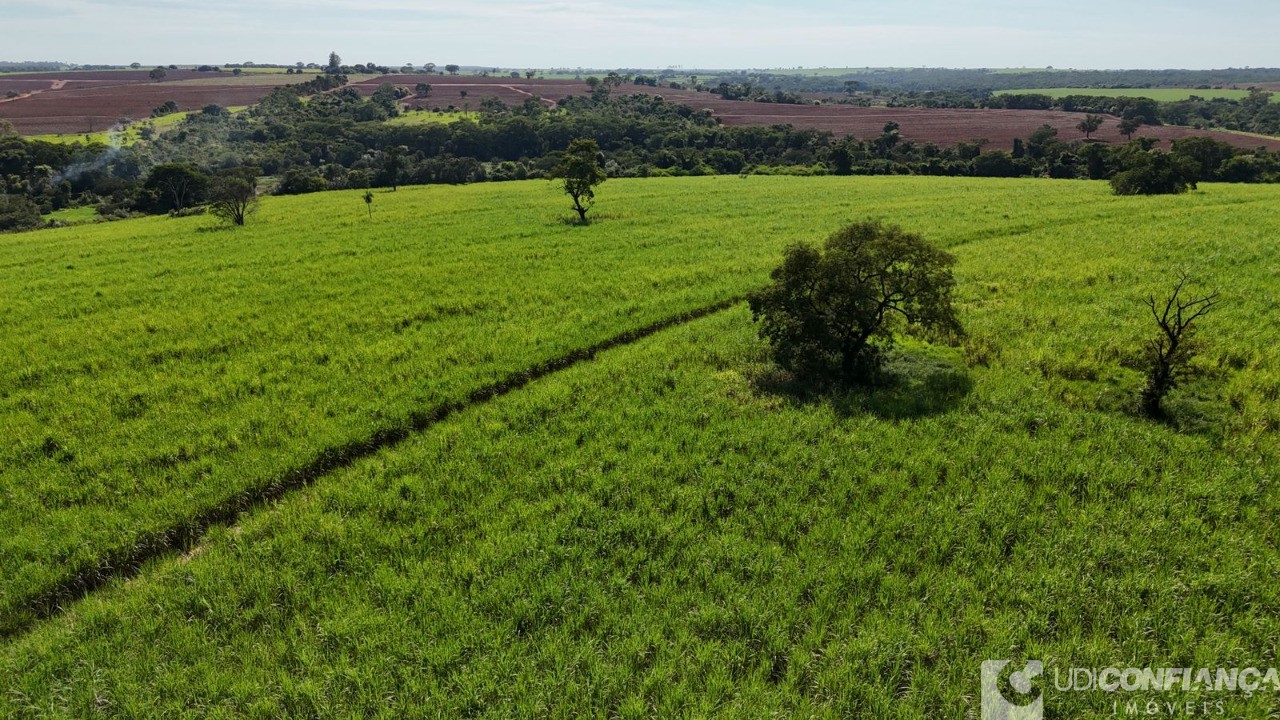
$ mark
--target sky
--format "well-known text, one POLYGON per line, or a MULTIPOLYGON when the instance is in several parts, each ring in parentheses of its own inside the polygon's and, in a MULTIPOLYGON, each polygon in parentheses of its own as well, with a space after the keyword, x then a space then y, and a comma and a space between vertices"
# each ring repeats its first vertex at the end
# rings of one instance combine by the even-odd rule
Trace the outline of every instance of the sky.
POLYGON ((1280 66, 1280 46, 1273 35, 1280 23, 1278 0, 1125 0, 1121 2, 1041 2, 1037 0, 789 0, 783 3, 748 0, 451 0, 0 0, 0 60, 58 60, 82 64, 188 64, 325 62, 331 49, 349 63, 466 65, 521 68, 632 68, 921 67, 1204 68, 1280 66))

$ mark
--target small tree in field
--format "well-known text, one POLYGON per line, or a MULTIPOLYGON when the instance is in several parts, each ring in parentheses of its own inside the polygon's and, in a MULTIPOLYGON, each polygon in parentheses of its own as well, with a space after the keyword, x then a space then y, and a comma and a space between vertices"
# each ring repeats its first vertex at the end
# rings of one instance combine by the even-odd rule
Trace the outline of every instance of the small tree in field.
POLYGON ((1092 133, 1098 131, 1103 125, 1105 118, 1099 115, 1087 114, 1085 118, 1075 127, 1080 131, 1085 133, 1086 140, 1089 140, 1092 133))
POLYGON ((1143 124, 1142 119, 1136 118, 1126 118, 1121 120, 1118 125, 1119 132, 1125 136, 1127 140, 1131 141, 1134 135, 1143 124))
POLYGON ((580 224, 587 224, 587 213, 594 201, 594 188, 606 180, 607 176, 600 160, 601 152, 597 142, 591 139, 578 139, 571 143, 564 157, 553 171, 553 176, 562 179, 564 190, 573 200, 573 208, 578 214, 580 224))
POLYGON ((244 226, 247 216, 257 208, 257 196, 252 181, 243 176, 235 174, 229 174, 215 178, 209 195, 210 199, 209 212, 217 218, 237 226, 244 226))
POLYGON ((772 272, 772 284, 748 298, 754 320, 761 323, 759 334, 770 343, 775 361, 801 379, 810 381, 835 379, 845 383, 862 383, 874 378, 883 350, 892 344, 895 330, 907 324, 957 334, 962 333, 952 302, 954 257, 915 234, 876 221, 851 224, 830 236, 821 250, 805 242, 786 249, 783 264, 772 272))
POLYGON ((372 221, 372 210, 375 197, 373 192, 370 190, 366 190, 363 196, 363 199, 367 207, 369 218, 372 221))
POLYGON ((1180 378, 1185 375, 1199 347, 1192 334, 1194 322, 1208 314, 1218 303, 1218 293, 1214 292, 1196 299, 1188 299, 1183 294, 1189 277, 1182 273, 1170 296, 1159 302, 1154 295, 1148 297, 1146 303, 1159 329, 1157 336, 1146 345, 1147 381, 1140 397, 1140 411, 1152 419, 1164 417, 1162 402, 1166 395, 1177 386, 1180 378))

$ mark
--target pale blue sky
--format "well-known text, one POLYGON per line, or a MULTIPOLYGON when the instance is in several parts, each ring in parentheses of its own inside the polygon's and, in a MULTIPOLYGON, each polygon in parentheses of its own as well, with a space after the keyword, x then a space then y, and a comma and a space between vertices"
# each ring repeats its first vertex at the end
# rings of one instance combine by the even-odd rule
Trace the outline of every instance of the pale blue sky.
POLYGON ((1207 68, 1280 65, 1276 30, 1280 25, 1280 0, 1122 0, 1118 2, 885 0, 794 0, 778 3, 747 1, 491 0, 487 2, 377 0, 0 0, 0 60, 62 60, 81 63, 126 63, 323 62, 331 48, 353 63, 373 61, 388 65, 431 62, 520 67, 699 67, 703 68, 889 66, 1139 68, 1156 67, 1207 68))

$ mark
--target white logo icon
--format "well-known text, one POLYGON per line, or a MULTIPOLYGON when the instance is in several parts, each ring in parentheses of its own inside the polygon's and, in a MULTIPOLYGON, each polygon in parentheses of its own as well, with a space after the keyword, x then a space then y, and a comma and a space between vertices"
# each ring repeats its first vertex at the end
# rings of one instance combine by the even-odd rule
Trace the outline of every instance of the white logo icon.
POLYGON ((981 716, 982 720, 1044 720, 1044 700, 1043 693, 1033 693, 1032 680, 1043 674, 1043 664, 1039 661, 1029 661, 1020 672, 1015 672, 1008 678, 1013 691, 1021 697, 1013 699, 1006 698, 1000 688, 1000 678, 1005 668, 1011 664, 1011 660, 990 660, 982 662, 981 673, 982 706, 981 716))

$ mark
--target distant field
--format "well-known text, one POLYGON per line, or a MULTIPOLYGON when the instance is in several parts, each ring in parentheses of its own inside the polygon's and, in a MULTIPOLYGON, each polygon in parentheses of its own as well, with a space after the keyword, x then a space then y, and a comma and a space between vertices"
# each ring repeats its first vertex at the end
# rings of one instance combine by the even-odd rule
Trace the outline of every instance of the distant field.
MULTIPOLYGON (((654 94, 716 114, 727 125, 762 125, 787 124, 864 138, 878 136, 886 122, 899 122, 904 139, 947 145, 984 138, 992 149, 1010 147, 1015 138, 1025 138, 1045 123, 1059 129, 1062 139, 1084 139, 1076 128, 1084 114, 1047 111, 961 110, 799 105, 729 101, 709 93, 625 84, 618 92, 654 94)), ((171 80, 160 83, 139 82, 136 74, 107 73, 131 77, 130 84, 103 85, 103 74, 82 74, 92 78, 70 79, 66 87, 52 91, 50 79, 33 80, 29 75, 13 82, 39 82, 40 93, 11 102, 0 101, 0 118, 9 119, 22 134, 78 136, 107 129, 122 118, 146 118, 156 106, 173 99, 184 110, 195 110, 210 103, 226 106, 253 105, 277 85, 305 81, 307 77, 276 74, 210 77, 206 74, 177 71, 171 80)), ((476 108, 485 97, 495 97, 512 106, 536 96, 550 104, 570 95, 584 95, 590 92, 583 81, 536 78, 531 80, 496 77, 397 74, 382 76, 353 76, 351 86, 369 95, 385 82, 410 89, 419 82, 431 83, 434 93, 427 99, 406 98, 403 103, 416 109, 476 108)), ((1257 139, 1237 134, 1170 127, 1148 127, 1140 132, 1167 143, 1190 135, 1207 135, 1250 150, 1260 146, 1280 151, 1280 139, 1257 139)), ((1114 122, 1109 122, 1093 137, 1110 142, 1125 141, 1114 122)))
MULTIPOLYGON (((991 657, 1041 658, 1058 667, 1267 666, 1280 631, 1276 517, 1280 510, 1280 328, 1271 319, 1280 227, 1277 187, 1208 185, 1184 197, 1113 197, 1104 183, 1031 180, 710 177, 606 182, 593 226, 565 226, 565 198, 546 181, 405 189, 376 195, 372 222, 357 191, 270 200, 243 230, 212 230, 209 218, 151 219, 0 237, 0 281, 16 298, 0 322, 0 422, 11 442, 0 446, 0 618, 10 628, 29 624, 24 600, 98 559, 150 541, 180 546, 0 646, 0 716, 433 717, 978 717, 979 664, 991 657), (303 466, 411 424, 413 417, 606 338, 730 298, 763 283, 783 248, 868 215, 907 225, 957 255, 958 301, 970 343, 954 348, 907 339, 888 367, 896 382, 880 389, 812 398, 791 393, 767 363, 745 307, 738 306, 604 352, 494 399, 484 399, 266 505, 249 502, 303 466), (1125 411, 1142 381, 1133 360, 1151 329, 1139 298, 1162 290, 1181 267, 1225 293, 1222 309, 1203 323, 1201 374, 1173 397, 1177 425, 1141 421, 1125 411), (190 547, 176 528, 212 505, 248 508, 190 547)), ((1114 695, 1046 690, 1047 717, 1104 717, 1114 695)), ((1226 696, 1228 717, 1266 717, 1275 707, 1271 692, 1226 696)))
POLYGON ((846 75, 870 73, 884 68, 777 68, 773 69, 761 69, 757 71, 775 75, 786 75, 820 77, 836 77, 846 75))
MULTIPOLYGON (((710 110, 727 125, 760 125, 789 124, 863 138, 878 137, 886 122, 898 122, 904 139, 950 145, 963 141, 989 140, 988 149, 1010 149, 1015 138, 1025 138, 1045 123, 1058 129, 1062 140, 1084 139, 1084 134, 1076 129, 1085 114, 1053 111, 1007 110, 963 110, 908 108, 861 107, 842 105, 796 105, 725 100, 710 93, 624 84, 618 92, 652 94, 702 110, 710 110)), ((405 99, 407 105, 429 108, 470 105, 474 109, 484 97, 496 96, 507 104, 518 104, 535 95, 549 101, 590 92, 582 81, 539 79, 529 81, 490 77, 405 75, 375 77, 353 85, 368 95, 385 81, 411 89, 418 81, 432 83, 433 95, 425 100, 405 99)), ((1140 134, 1163 141, 1165 149, 1175 139, 1191 136, 1209 136, 1249 150, 1261 146, 1280 151, 1279 138, 1254 138, 1238 134, 1177 127, 1144 127, 1140 134)), ((1115 143, 1125 142, 1115 120, 1109 120, 1093 137, 1115 143)))
MULTIPOLYGON (((287 68, 251 67, 249 68, 240 68, 242 73, 252 75, 287 75, 287 68)), ((318 75, 321 71, 317 69, 305 69, 299 70, 295 68, 294 74, 313 75, 318 75)), ((224 69, 222 73, 231 73, 234 69, 224 69)))
MULTIPOLYGON (((148 126, 159 132, 175 128, 190 115, 191 111, 174 113, 157 118, 150 118, 128 125, 122 130, 80 134, 52 134, 29 136, 33 140, 57 143, 70 144, 78 142, 87 143, 93 142, 122 147, 130 146, 142 140, 142 129, 148 126)), ((245 110, 248 106, 225 108, 233 113, 245 110)))
POLYGON ((438 124, 448 124, 465 119, 475 120, 479 117, 479 113, 473 112, 463 112, 441 113, 426 111, 410 111, 388 121, 387 125, 398 126, 414 126, 438 124))
MULTIPOLYGON (((1057 98, 1073 95, 1081 95, 1111 97, 1144 97, 1167 102, 1185 100, 1193 96, 1209 99, 1219 98, 1237 100, 1245 98, 1249 95, 1249 90, 1223 89, 1150 88, 1115 89, 1111 88, 1039 88, 1001 91, 994 94, 1039 94, 1057 98)), ((1273 102, 1280 101, 1280 94, 1272 98, 1273 102)))
POLYGON ((172 99, 182 111, 196 110, 208 104, 216 104, 226 107, 240 107, 255 104, 275 87, 306 81, 308 76, 275 74, 235 77, 227 72, 218 74, 179 70, 170 72, 163 82, 148 81, 145 71, 84 72, 0 77, 0 96, 7 92, 6 88, 29 95, 13 100, 0 100, 0 118, 9 120, 22 135, 60 135, 79 136, 104 132, 122 119, 142 120, 148 117, 153 109, 172 99))

